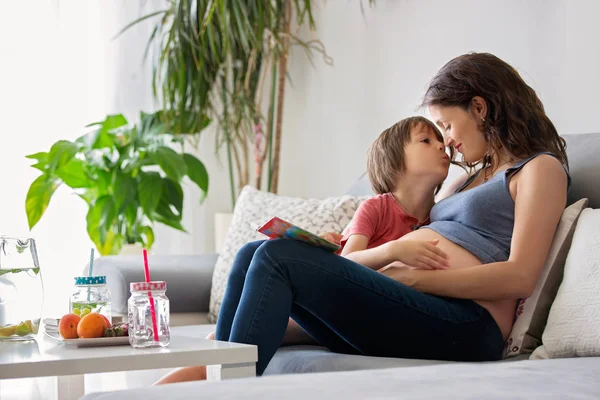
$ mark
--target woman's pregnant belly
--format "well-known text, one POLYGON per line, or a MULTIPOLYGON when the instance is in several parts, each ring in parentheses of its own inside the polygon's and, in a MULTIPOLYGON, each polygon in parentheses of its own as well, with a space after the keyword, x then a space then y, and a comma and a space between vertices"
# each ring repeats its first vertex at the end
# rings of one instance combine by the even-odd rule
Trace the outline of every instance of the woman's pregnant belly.
MULTIPOLYGON (((438 247, 445 252, 449 257, 450 268, 462 268, 480 265, 481 261, 471 253, 462 247, 452 242, 435 231, 427 228, 421 228, 402 237, 402 240, 430 240, 439 239, 438 247)), ((507 338, 510 333, 512 327, 514 314, 516 307, 517 300, 508 300, 486 301, 473 299, 477 303, 488 310, 499 326, 505 339, 507 338)))

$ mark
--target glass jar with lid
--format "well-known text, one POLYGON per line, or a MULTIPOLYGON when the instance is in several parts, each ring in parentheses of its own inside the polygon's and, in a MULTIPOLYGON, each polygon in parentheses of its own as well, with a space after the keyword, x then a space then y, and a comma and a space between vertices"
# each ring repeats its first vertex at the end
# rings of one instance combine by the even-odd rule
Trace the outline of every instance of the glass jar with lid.
POLYGON ((149 282, 134 282, 130 283, 130 287, 131 295, 128 301, 129 337, 130 344, 135 348, 156 347, 165 347, 169 345, 170 341, 170 311, 169 300, 166 295, 166 282, 162 281, 153 281, 149 282))
POLYGON ((81 316, 82 317, 90 313, 96 313, 104 315, 111 322, 111 295, 106 285, 106 276, 81 276, 75 278, 75 290, 70 299, 70 312, 81 316))

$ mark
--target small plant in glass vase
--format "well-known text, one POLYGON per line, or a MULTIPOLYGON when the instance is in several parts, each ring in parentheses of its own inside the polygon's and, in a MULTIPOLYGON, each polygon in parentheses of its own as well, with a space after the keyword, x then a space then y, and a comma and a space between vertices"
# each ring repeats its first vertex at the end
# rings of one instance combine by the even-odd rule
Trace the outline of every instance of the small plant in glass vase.
MULTIPOLYGON (((71 188, 89 206, 86 218, 88 235, 102 255, 118 254, 125 244, 140 244, 149 250, 154 242, 154 223, 160 223, 181 231, 186 231, 181 223, 182 219, 184 194, 181 184, 186 176, 201 189, 201 203, 208 192, 208 173, 203 163, 193 155, 176 150, 183 147, 183 136, 167 133, 181 131, 181 127, 164 124, 160 113, 151 114, 141 113, 138 125, 130 125, 123 115, 110 115, 103 121, 89 125, 93 130, 74 141, 61 140, 55 143, 48 152, 40 152, 26 157, 38 161, 32 166, 43 173, 30 186, 26 200, 26 210, 30 230, 37 224, 45 211, 55 190, 62 184, 71 188)), ((182 125, 186 119, 182 118, 177 122, 182 125)))

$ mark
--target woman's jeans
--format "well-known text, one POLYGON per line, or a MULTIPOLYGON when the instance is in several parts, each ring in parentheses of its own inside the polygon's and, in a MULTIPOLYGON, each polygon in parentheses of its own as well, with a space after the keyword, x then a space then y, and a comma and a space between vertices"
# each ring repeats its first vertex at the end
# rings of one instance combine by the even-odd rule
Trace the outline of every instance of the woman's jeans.
POLYGON ((347 259, 299 241, 283 239, 247 243, 237 254, 232 267, 217 323, 216 340, 258 345, 257 374, 261 376, 282 341, 290 316, 317 342, 334 352, 374 356, 463 361, 499 360, 502 356, 504 344, 500 329, 487 310, 470 300, 437 297, 419 292, 382 274, 347 259))

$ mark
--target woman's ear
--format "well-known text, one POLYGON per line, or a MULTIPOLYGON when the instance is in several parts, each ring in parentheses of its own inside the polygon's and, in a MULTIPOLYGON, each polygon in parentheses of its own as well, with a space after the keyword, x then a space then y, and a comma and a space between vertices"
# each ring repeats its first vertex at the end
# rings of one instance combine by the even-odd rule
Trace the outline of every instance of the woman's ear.
POLYGON ((479 121, 484 122, 487 117, 487 104, 484 98, 478 96, 472 97, 471 106, 471 110, 475 118, 479 121))

